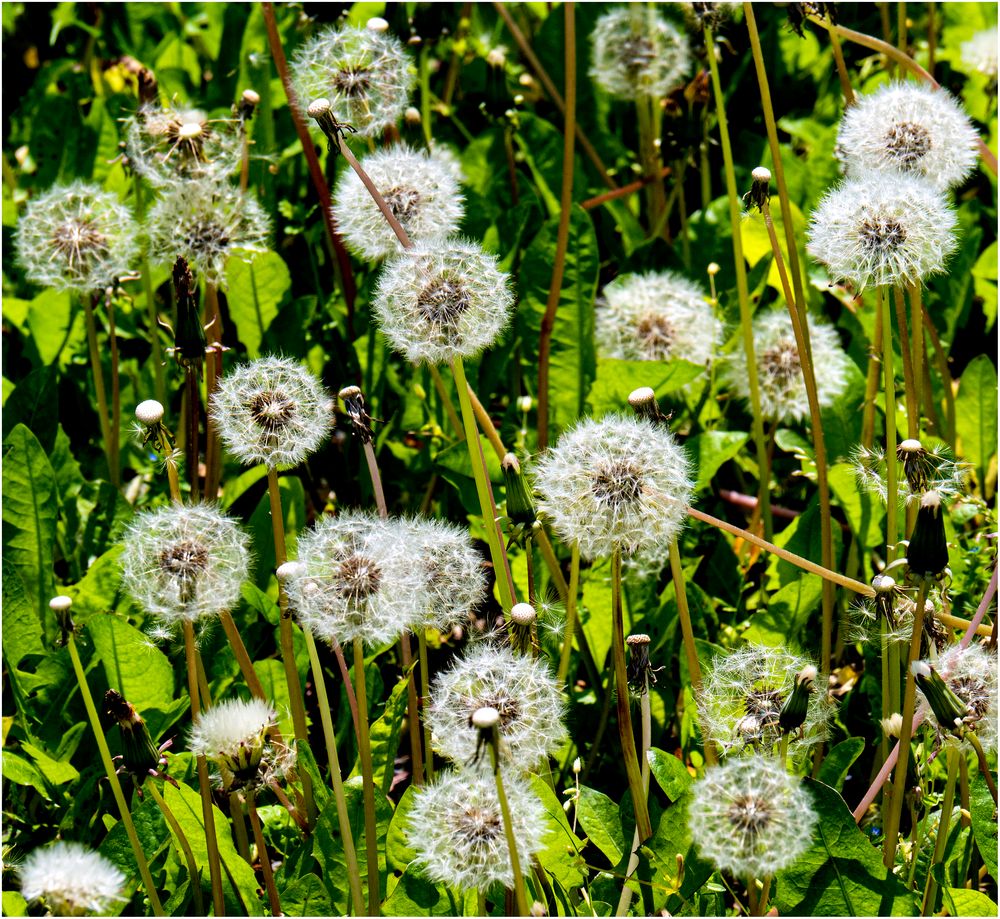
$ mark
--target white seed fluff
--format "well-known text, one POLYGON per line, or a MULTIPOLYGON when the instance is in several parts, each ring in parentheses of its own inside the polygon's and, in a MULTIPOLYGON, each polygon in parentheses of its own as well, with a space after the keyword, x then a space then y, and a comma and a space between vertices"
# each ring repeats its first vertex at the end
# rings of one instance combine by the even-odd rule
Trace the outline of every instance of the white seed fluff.
MULTIPOLYGON (((755 316, 752 327, 762 415, 767 419, 799 422, 809 417, 809 405, 798 351, 788 310, 778 308, 755 316)), ((836 329, 810 316, 809 329, 812 358, 815 371, 819 407, 830 406, 846 389, 849 358, 843 350, 836 329)), ((729 355, 724 375, 731 391, 749 404, 750 392, 745 350, 740 346, 729 355)))
POLYGON ((942 191, 960 184, 972 173, 978 158, 978 135, 958 103, 947 91, 916 83, 893 82, 868 95, 860 96, 856 104, 846 109, 838 133, 837 150, 849 176, 861 175, 870 170, 901 172, 924 176, 942 191))
MULTIPOLYGON (((428 879, 463 889, 487 890, 497 881, 509 889, 513 886, 514 878, 495 781, 488 770, 467 768, 443 774, 433 784, 416 789, 407 821, 408 843, 417 852, 416 863, 428 879)), ((543 848, 547 830, 544 806, 524 779, 513 772, 503 772, 503 784, 513 824, 512 828, 522 872, 530 870, 533 856, 543 848)))
POLYGON ((332 112, 337 121, 354 127, 361 136, 376 137, 388 125, 395 125, 409 105, 409 95, 417 78, 409 56, 400 42, 390 35, 364 28, 343 26, 324 29, 297 49, 291 61, 292 78, 299 105, 304 110, 314 99, 325 98, 330 101, 332 112))
POLYGON ((957 245, 954 235, 956 217, 943 194, 928 180, 919 176, 871 171, 852 176, 825 196, 810 219, 807 250, 815 259, 826 265, 833 280, 849 281, 858 291, 872 285, 915 284, 944 269, 946 259, 957 245))
POLYGON ((136 515, 125 536, 121 564, 123 587, 140 607, 160 617, 169 625, 215 615, 232 609, 239 602, 241 586, 247 578, 250 559, 249 540, 233 520, 210 505, 171 505, 136 515))
POLYGON ((607 286, 596 304, 595 335, 601 356, 630 360, 668 361, 673 358, 682 358, 698 365, 707 365, 714 359, 722 334, 722 323, 716 318, 701 288, 679 274, 664 271, 619 276, 607 286))
MULTIPOLYGON (((452 167, 436 156, 402 146, 375 152, 365 157, 361 164, 412 241, 427 241, 455 233, 464 214, 463 197, 452 167)), ((350 250, 364 260, 377 260, 398 253, 402 246, 372 197, 353 169, 343 170, 336 186, 332 210, 338 229, 350 250)))
POLYGON ((691 69, 691 56, 686 37, 673 25, 658 15, 650 5, 637 10, 624 7, 613 8, 598 19, 591 37, 593 45, 590 75, 606 93, 620 99, 634 100, 644 96, 662 97, 668 94, 691 69))
MULTIPOLYGON (((933 663, 939 674, 948 686, 970 709, 965 723, 974 730, 985 751, 992 752, 998 748, 998 657, 978 644, 971 644, 965 648, 955 645, 944 652, 933 663)), ((955 743, 959 740, 947 732, 947 727, 940 734, 948 743, 955 743)), ((923 700, 923 693, 918 689, 918 698, 923 700)))
POLYGON ((996 80, 998 73, 998 38, 996 28, 979 31, 970 39, 962 44, 960 49, 961 59, 964 64, 991 79, 996 80))
POLYGON ((731 759, 723 765, 707 770, 705 776, 695 784, 687 821, 692 837, 701 855, 722 870, 738 877, 764 878, 789 865, 809 847, 817 818, 811 797, 797 778, 789 774, 777 759, 762 755, 731 759))
POLYGON ((228 450, 246 466, 262 463, 270 468, 290 468, 298 465, 317 449, 326 438, 333 425, 333 397, 307 368, 290 359, 268 356, 244 364, 223 378, 209 404, 209 414, 228 450))
POLYGON ((599 420, 587 418, 561 436, 557 446, 544 455, 534 469, 535 487, 541 497, 540 509, 550 518, 558 534, 569 544, 578 540, 582 556, 588 559, 610 555, 616 547, 627 555, 656 546, 667 546, 680 532, 693 486, 690 461, 667 429, 646 420, 614 414, 599 420))
POLYGON ((478 731, 470 725, 470 716, 480 708, 494 708, 500 713, 499 733, 501 758, 520 771, 533 771, 561 746, 567 734, 562 722, 564 708, 561 691, 547 665, 529 655, 516 655, 506 646, 483 643, 471 648, 446 671, 437 677, 431 689, 431 704, 426 721, 432 732, 435 750, 458 764, 466 763, 476 755, 478 731))
POLYGON ((116 901, 121 901, 126 878, 124 874, 102 855, 74 842, 57 842, 47 848, 35 850, 28 855, 20 869, 22 895, 29 902, 42 901, 53 915, 79 916, 88 913, 105 914, 116 901))
POLYGON ((224 788, 235 789, 250 784, 259 784, 261 779, 287 771, 293 760, 289 751, 284 748, 277 749, 270 744, 267 733, 277 723, 277 713, 271 704, 263 700, 254 698, 249 700, 228 700, 214 705, 202 711, 192 726, 189 739, 189 749, 197 756, 204 756, 213 762, 219 770, 224 788))
POLYGON ((454 238, 416 244, 386 262, 372 301, 381 328, 394 349, 402 353, 413 363, 441 363, 457 357, 473 357, 491 345, 508 323, 513 299, 508 276, 497 268, 497 260, 474 242, 454 238))
POLYGON ((20 219, 14 237, 15 255, 28 280, 41 286, 88 295, 103 289, 130 272, 139 251, 139 230, 128 207, 120 203, 115 195, 104 191, 96 185, 76 182, 69 185, 58 185, 32 199, 20 219))

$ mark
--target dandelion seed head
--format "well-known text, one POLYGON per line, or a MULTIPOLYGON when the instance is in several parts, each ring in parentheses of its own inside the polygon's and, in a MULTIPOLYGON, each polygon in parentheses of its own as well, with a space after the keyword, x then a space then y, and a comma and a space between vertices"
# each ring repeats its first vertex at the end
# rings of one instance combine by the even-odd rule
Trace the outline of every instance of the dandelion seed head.
POLYGON ((224 377, 210 402, 209 413, 227 449, 245 465, 264 464, 270 468, 290 468, 298 465, 319 448, 333 426, 333 397, 307 368, 288 358, 269 356, 246 363, 224 377))
POLYGON ((971 39, 963 43, 960 48, 961 59, 964 64, 991 79, 996 80, 998 73, 998 42, 996 28, 981 31, 974 34, 971 39))
POLYGON ((837 150, 849 176, 862 175, 871 170, 891 173, 901 172, 925 177, 937 188, 943 191, 960 184, 971 174, 978 157, 978 135, 957 101, 945 90, 911 82, 894 82, 882 87, 874 93, 861 96, 844 114, 838 134, 837 150))
POLYGON ((923 176, 859 170, 822 199, 810 221, 808 252, 826 266, 834 279, 848 281, 859 291, 871 285, 915 284, 943 270, 946 259, 957 245, 954 235, 956 217, 943 194, 923 176))
POLYGON ((302 105, 319 98, 328 98, 335 121, 350 125, 365 137, 377 137, 386 126, 396 124, 409 105, 409 96, 415 82, 415 74, 409 55, 397 39, 381 31, 345 26, 323 29, 297 49, 291 61, 291 73, 295 91, 302 105))
MULTIPOLYGON (((454 234, 464 214, 463 197, 452 166, 433 153, 429 154, 402 146, 370 153, 361 163, 393 214, 414 243, 454 234)), ((333 210, 338 229, 350 250, 360 257, 369 260, 381 259, 400 252, 400 244, 371 195, 353 170, 343 170, 335 188, 333 210)))
MULTIPOLYGON (((899 473, 897 477, 897 496, 901 506, 919 502, 926 492, 935 491, 946 500, 954 499, 965 492, 969 471, 968 464, 955 460, 947 446, 942 444, 935 445, 928 449, 920 447, 919 455, 904 445, 920 444, 916 441, 905 440, 900 443, 896 460, 899 473)), ((850 460, 859 486, 866 492, 875 496, 884 504, 888 501, 888 471, 885 451, 877 445, 870 447, 859 445, 851 451, 850 460)))
MULTIPOLYGON (((971 644, 964 648, 954 645, 943 652, 933 664, 935 668, 948 687, 969 709, 964 721, 966 726, 974 730, 985 752, 994 752, 998 747, 998 667, 997 656, 978 644, 971 644)), ((937 725, 939 738, 948 743, 963 743, 968 747, 968 741, 961 741, 949 732, 951 726, 937 725)), ((926 706, 926 700, 922 691, 918 689, 918 696, 926 706)))
POLYGON ((604 14, 598 19, 591 37, 593 43, 590 75, 604 91, 615 98, 633 100, 644 97, 663 97, 676 87, 691 69, 691 54, 686 37, 673 25, 649 8, 636 12, 628 7, 617 7, 604 14))
POLYGON ((67 916, 82 916, 88 913, 105 914, 116 901, 122 901, 126 877, 109 860, 80 844, 71 842, 57 842, 49 847, 32 851, 19 868, 22 895, 29 902, 42 901, 52 915, 67 916))
POLYGON ((167 626, 213 616, 232 609, 239 601, 241 586, 247 578, 250 559, 249 540, 233 520, 210 505, 171 505, 136 515, 125 536, 121 564, 123 586, 137 605, 161 618, 167 626))
MULTIPOLYGON (((489 771, 468 768, 441 774, 434 783, 417 789, 407 821, 408 844, 417 852, 416 863, 428 879, 463 889, 488 890, 496 881, 511 889, 514 879, 494 777, 489 771)), ((504 771, 503 782, 512 821, 512 828, 522 872, 530 867, 533 856, 543 848, 546 826, 544 807, 524 778, 513 771, 504 771)))
POLYGON ((90 184, 75 182, 68 185, 56 185, 31 200, 19 221, 14 236, 16 258, 29 281, 44 287, 86 295, 102 290, 130 272, 139 251, 139 229, 129 208, 119 202, 116 196, 90 184))
POLYGON ((694 786, 688 821, 692 837, 701 855, 722 870, 738 877, 766 877, 791 864, 808 848, 817 817, 810 795, 802 786, 801 781, 787 772, 778 760, 765 756, 735 758, 710 770, 694 786))
POLYGON ((414 363, 439 363, 459 357, 472 357, 491 345, 508 323, 513 300, 508 276, 497 268, 497 260, 475 243, 452 239, 418 243, 386 262, 376 289, 373 304, 381 329, 394 348, 414 363))

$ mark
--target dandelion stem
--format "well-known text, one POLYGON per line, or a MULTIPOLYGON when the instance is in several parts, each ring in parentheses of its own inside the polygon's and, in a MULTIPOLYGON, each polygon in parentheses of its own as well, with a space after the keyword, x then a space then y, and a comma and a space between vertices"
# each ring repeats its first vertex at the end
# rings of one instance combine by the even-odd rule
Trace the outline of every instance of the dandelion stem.
POLYGON ((85 310, 86 329, 93 377, 98 406, 98 415, 103 444, 102 444, 108 465, 110 482, 117 487, 119 483, 118 471, 114 464, 112 449, 107 397, 98 345, 94 307, 98 294, 91 297, 82 297, 85 310))
POLYGON ((899 828, 904 797, 907 769, 910 752, 916 697, 916 681, 910 665, 919 658, 929 578, 921 577, 917 596, 909 652, 906 664, 906 679, 904 692, 898 757, 895 769, 891 804, 885 825, 884 862, 891 872, 895 862, 899 828))
POLYGON ((847 69, 839 36, 834 30, 828 33, 830 38, 832 50, 845 102, 845 109, 853 106, 856 100, 847 69))
POLYGON ((611 559, 612 643, 616 688, 617 718, 623 756, 636 819, 636 828, 642 842, 653 835, 635 745, 630 709, 630 700, 626 667, 621 585, 622 571, 621 549, 615 547, 611 559))
POLYGON ((954 383, 948 363, 949 358, 943 346, 932 319, 925 306, 922 305, 921 311, 923 324, 934 347, 935 361, 940 376, 945 398, 946 428, 944 439, 954 448, 956 440, 956 412, 954 383))
POLYGON ((221 611, 220 620, 248 688, 253 696, 262 700, 267 701, 266 695, 232 615, 229 611, 221 611))
POLYGON ((887 481, 886 527, 887 531, 887 545, 886 558, 890 562, 895 560, 898 537, 897 523, 898 491, 896 455, 897 444, 895 380, 893 366, 892 328, 891 312, 888 298, 880 288, 877 293, 879 309, 882 313, 883 341, 883 362, 884 390, 887 481))
MULTIPOLYGON (((221 318, 217 287, 211 283, 207 283, 205 293, 209 314, 213 317, 208 332, 211 344, 206 353, 206 407, 218 387, 222 375, 221 318)), ((204 496, 207 501, 217 500, 221 478, 222 458, 222 447, 216 423, 211 412, 206 412, 206 437, 205 460, 206 470, 204 496)))
POLYGON ((513 876, 513 890, 517 907, 517 916, 529 916, 525 884, 513 829, 512 817, 503 784, 499 760, 499 728, 495 723, 491 730, 490 753, 497 794, 502 816, 513 876))
MULTIPOLYGON (((195 757, 202 805, 207 854, 209 864, 214 913, 217 917, 225 914, 225 906, 222 889, 221 866, 213 812, 213 807, 206 759, 204 755, 195 757)), ((189 620, 184 620, 183 625, 189 696, 193 721, 197 720, 201 710, 197 674, 196 650, 193 623, 189 620)))
MULTIPOLYGON (((426 704, 430 696, 430 681, 428 665, 428 656, 426 638, 426 630, 421 627, 417 633, 421 691, 420 695, 421 711, 426 704)), ((426 780, 432 783, 434 776, 434 757, 431 730, 429 726, 424 719, 423 726, 426 780)))
POLYGON ((346 660, 342 648, 337 640, 334 636, 331 640, 331 644, 341 675, 344 685, 344 689, 348 700, 356 735, 358 730, 357 726, 358 722, 358 710, 357 701, 346 660))
POLYGON ((243 800, 239 793, 235 791, 229 794, 230 814, 233 826, 237 849, 240 855, 247 863, 252 865, 252 858, 249 846, 249 840, 243 808, 243 800))
MULTIPOLYGON (((142 238, 140 269, 144 295, 146 303, 147 317, 152 354, 156 399, 164 406, 167 402, 163 353, 159 332, 159 323, 156 309, 147 242, 142 238)), ((136 217, 140 224, 144 224, 145 210, 145 198, 140 176, 136 173, 134 177, 133 192, 135 203, 136 217)))
POLYGON ((720 139, 723 154, 732 238, 732 243, 743 345, 746 356, 752 418, 752 433, 757 455, 759 480, 758 493, 765 538, 770 540, 773 532, 769 490, 770 468, 764 434, 752 326, 747 277, 742 243, 739 196, 737 192, 733 159, 724 99, 715 51, 714 37, 711 29, 706 26, 704 34, 712 81, 720 139))
MULTIPOLYGON (((294 655, 293 630, 287 592, 279 578, 279 642, 289 695, 295 738, 302 741, 308 741, 308 732, 301 686, 294 655)), ((269 496, 276 567, 283 565, 287 559, 283 516, 277 472, 272 466, 267 471, 269 496)), ((303 772, 302 779, 308 822, 312 826, 316 815, 311 778, 303 772)))
POLYGON ((937 896, 937 885, 933 875, 933 867, 941 862, 945 851, 954 802, 959 752, 954 746, 948 744, 946 748, 947 764, 947 775, 943 799, 941 805, 934 852, 927 873, 927 877, 920 916, 925 916, 934 914, 934 906, 937 896))
POLYGON ((428 368, 442 404, 459 442, 466 438, 461 420, 458 415, 438 369, 431 363, 428 368))
POLYGON ((413 779, 413 784, 419 786, 424 784, 424 773, 421 738, 422 734, 421 729, 419 708, 412 655, 411 634, 408 630, 404 629, 400 638, 400 646, 401 662, 407 683, 407 708, 408 730, 410 742, 413 779))
POLYGON ((375 812, 374 783, 368 720, 368 711, 363 642, 360 637, 355 637, 353 642, 354 658, 354 673, 359 710, 358 726, 359 730, 359 753, 363 783, 363 798, 365 818, 365 833, 368 885, 368 912, 370 916, 380 916, 380 904, 381 900, 376 817, 375 812))
POLYGON ((199 413, 200 399, 197 368, 194 364, 188 362, 185 366, 185 390, 187 414, 187 428, 185 440, 185 450, 186 466, 192 502, 198 502, 200 493, 199 459, 199 413))
POLYGON ((872 448, 874 441, 875 407, 877 394, 881 355, 883 330, 881 309, 875 310, 873 338, 869 349, 869 359, 867 371, 862 423, 861 445, 868 450, 872 448))
POLYGON ((338 135, 339 150, 364 185, 402 246, 407 249, 412 248, 413 244, 406 231, 389 206, 373 181, 361 165, 343 138, 338 135))
POLYGON ((470 401, 478 424, 493 448, 498 459, 502 461, 507 452, 489 414, 470 385, 468 389, 470 401))
POLYGON ((117 339, 115 313, 113 293, 109 290, 105 300, 105 304, 108 316, 108 334, 111 369, 111 418, 110 427, 111 439, 110 444, 113 468, 120 482, 120 439, 121 417, 120 382, 119 361, 119 351, 117 339))
MULTIPOLYGON (((304 834, 308 834, 309 830, 308 826, 298 809, 291 801, 278 782, 275 778, 270 778, 268 785, 278 800, 296 823, 299 828, 304 834)), ((276 737, 280 736, 272 727, 272 734, 276 737)))
POLYGON ((182 851, 185 861, 189 876, 189 884, 192 892, 196 914, 201 915, 205 914, 199 871, 188 839, 182 828, 153 781, 146 781, 145 787, 159 808, 175 837, 182 851))
MULTIPOLYGON (((540 324, 538 358, 538 392, 537 441, 539 450, 545 450, 548 445, 549 425, 549 377, 551 341, 563 283, 568 242, 570 218, 573 204, 574 146, 576 119, 576 67, 575 4, 567 1, 564 5, 565 100, 564 115, 562 176, 559 219, 553 268, 545 310, 540 324)), ((656 184, 659 189, 662 200, 662 185, 656 184)))
POLYGON ((767 910, 767 902, 769 897, 771 884, 772 880, 772 876, 768 876, 763 879, 762 889, 759 898, 759 909, 761 915, 766 915, 765 911, 767 910))
POLYGON ((977 757, 979 769, 986 782, 996 807, 998 801, 998 793, 996 784, 993 778, 988 759, 980 741, 974 731, 969 731, 966 736, 975 750, 977 757))
MULTIPOLYGON (((129 810, 114 765, 79 655, 73 634, 70 630, 66 637, 66 643, 80 690, 105 771, 133 852, 140 875, 155 916, 165 915, 129 810)), ((217 915, 223 914, 217 911, 217 915)))
POLYGON ((246 795, 248 814, 254 837, 271 911, 272 916, 283 916, 281 905, 275 883, 272 868, 256 806, 255 793, 252 788, 248 788, 246 795))
MULTIPOLYGON (((919 416, 916 404, 916 387, 904 297, 902 288, 894 285, 893 296, 902 357, 904 380, 904 395, 907 408, 907 437, 912 438, 919 438, 919 416)), ((887 458, 892 462, 892 457, 887 453, 887 458)))
POLYGON ((924 355, 925 347, 924 340, 922 294, 922 288, 920 283, 908 285, 908 290, 910 306, 910 317, 912 325, 912 358, 915 414, 917 418, 917 432, 914 436, 919 437, 919 423, 923 401, 924 355))
POLYGON ((566 625, 557 673, 556 681, 559 686, 564 686, 567 677, 573 641, 573 636, 577 621, 577 604, 579 581, 580 559, 580 550, 578 541, 574 540, 571 550, 571 556, 570 579, 565 599, 566 607, 566 625))
POLYGON ((640 190, 647 185, 653 182, 661 181, 673 172, 672 166, 662 166, 656 175, 642 175, 639 179, 615 189, 590 198, 581 202, 581 207, 585 210, 592 210, 604 204, 632 194, 640 190))

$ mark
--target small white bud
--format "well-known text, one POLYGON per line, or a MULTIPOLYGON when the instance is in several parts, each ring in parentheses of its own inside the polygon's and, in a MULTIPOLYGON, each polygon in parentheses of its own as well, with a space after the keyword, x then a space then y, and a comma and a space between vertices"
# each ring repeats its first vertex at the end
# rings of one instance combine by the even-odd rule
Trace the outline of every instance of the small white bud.
POLYGON ((721 269, 720 265, 715 262, 711 262, 707 267, 707 273, 713 277, 717 275, 721 269))
POLYGON ((404 113, 404 117, 408 125, 419 125, 422 121, 420 110, 413 106, 409 106, 404 113))
POLYGON ((881 719, 881 725, 884 733, 888 736, 899 738, 902 727, 902 715, 899 713, 895 713, 887 718, 881 719))
POLYGON ((898 450, 904 453, 919 453, 923 448, 921 443, 918 439, 908 438, 901 441, 898 445, 898 450))
POLYGON ((299 561, 288 561, 279 566, 276 570, 276 576, 279 582, 284 583, 300 575, 304 571, 304 567, 299 561))
POLYGON ((771 172, 766 167, 758 166, 752 170, 752 178, 754 182, 769 184, 771 180, 771 172))
POLYGON ((518 398, 517 403, 517 407, 521 412, 526 413, 532 409, 534 402, 533 397, 525 395, 518 398))
POLYGON ((573 773, 578 776, 582 771, 582 761, 580 757, 575 757, 572 767, 573 773))
POLYGON ((645 406, 656 399, 654 390, 650 387, 641 387, 631 392, 628 398, 629 405, 635 408, 645 406))
POLYGON ((162 421, 164 413, 164 409, 161 403, 155 400, 145 400, 138 405, 135 410, 135 416, 138 422, 143 425, 149 427, 162 421))
POLYGON ((73 601, 71 597, 64 595, 60 595, 53 598, 49 601, 49 606, 53 611, 58 613, 67 611, 72 605, 73 601))
POLYGON ((387 31, 389 27, 389 23, 383 17, 371 17, 366 24, 366 28, 374 32, 382 33, 387 31))
POLYGON ((512 621, 521 626, 528 626, 536 620, 537 616, 535 609, 528 603, 517 603, 511 610, 510 614, 512 621))
POLYGON ((498 725, 500 721, 500 716, 498 710, 490 706, 486 706, 476 710, 471 717, 472 726, 480 730, 489 730, 498 725))
POLYGON ((331 107, 329 99, 323 98, 318 98, 311 102, 307 108, 307 113, 311 118, 318 119, 329 113, 331 107))

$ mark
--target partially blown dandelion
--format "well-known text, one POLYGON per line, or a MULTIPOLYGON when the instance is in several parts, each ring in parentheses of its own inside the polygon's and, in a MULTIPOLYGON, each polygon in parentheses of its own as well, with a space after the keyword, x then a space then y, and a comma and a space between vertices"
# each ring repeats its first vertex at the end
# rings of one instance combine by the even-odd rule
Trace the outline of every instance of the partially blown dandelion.
POLYGON ((960 49, 961 59, 964 64, 991 79, 996 80, 998 73, 998 42, 996 28, 981 31, 974 34, 972 38, 962 44, 960 49))
POLYGON ((29 902, 42 901, 53 915, 66 916, 81 916, 90 913, 102 914, 107 912, 115 902, 121 901, 126 878, 114 865, 101 855, 77 843, 58 842, 47 848, 34 850, 20 868, 22 896, 29 902))
POLYGON ((817 817, 811 798, 798 779, 788 774, 778 760, 763 755, 733 759, 723 765, 708 770, 703 778, 694 786, 688 821, 692 837, 701 855, 722 870, 739 877, 766 877, 791 864, 808 848, 817 817))
POLYGON ((507 324, 512 300, 508 276, 497 268, 496 258, 488 254, 476 243, 451 239, 444 241, 419 243, 386 262, 372 302, 381 328, 395 350, 402 352, 412 363, 440 363, 459 357, 472 357, 491 345, 507 324))
POLYGON ((298 465, 325 440, 333 424, 334 399, 308 369, 289 359, 269 356, 245 364, 223 378, 210 403, 209 412, 222 440, 230 452, 246 465, 262 463, 270 468, 290 468, 298 465))
POLYGON ((29 281, 53 289, 87 295, 105 288, 118 278, 128 274, 139 250, 138 243, 139 230, 130 210, 119 202, 116 196, 93 185, 76 182, 69 185, 57 185, 30 201, 18 224, 14 239, 16 256, 29 281))
POLYGON ((121 564, 123 586, 137 604, 170 625, 216 615, 232 609, 239 601, 241 586, 247 578, 250 558, 249 541, 234 521, 213 507, 206 505, 185 506, 174 504, 137 515, 125 536, 121 564))
MULTIPOLYGON (((934 667, 949 689, 967 707, 962 717, 962 726, 975 732, 984 750, 990 753, 998 748, 998 669, 997 656, 978 645, 970 645, 964 648, 956 645, 950 648, 932 662, 934 667)), ((939 739, 957 743, 958 738, 954 732, 954 724, 942 724, 935 713, 939 739)))
POLYGON ((943 270, 946 259, 956 247, 954 232, 956 218, 942 193, 924 177, 871 171, 855 175, 827 194, 811 218, 807 250, 814 258, 826 265, 833 279, 848 281, 859 291, 871 285, 915 284, 943 270))
POLYGON ((485 643, 470 649, 451 668, 436 679, 431 691, 431 705, 428 718, 436 750, 458 764, 466 763, 475 756, 478 732, 470 723, 471 714, 482 708, 493 708, 499 713, 500 754, 503 760, 519 770, 533 770, 561 745, 566 735, 562 722, 563 704, 560 689, 547 665, 529 656, 516 655, 505 647, 485 643))
MULTIPOLYGON (((465 890, 476 889, 485 892, 496 881, 511 889, 514 878, 495 781, 487 769, 463 769, 442 775, 434 784, 416 789, 407 822, 409 843, 416 853, 416 863, 427 878, 465 890)), ((545 809, 525 779, 513 772, 504 774, 503 783, 513 823, 513 833, 522 870, 531 865, 533 856, 543 848, 546 831, 545 809)))
MULTIPOLYGON (((452 167, 433 154, 426 154, 403 146, 376 152, 364 158, 362 166, 378 189, 389 208, 412 240, 419 242, 453 234, 457 229, 463 215, 463 198, 452 167)), ((350 249, 359 256, 369 260, 380 259, 399 252, 399 242, 371 195, 353 170, 344 170, 335 189, 333 211, 339 231, 350 249)))

